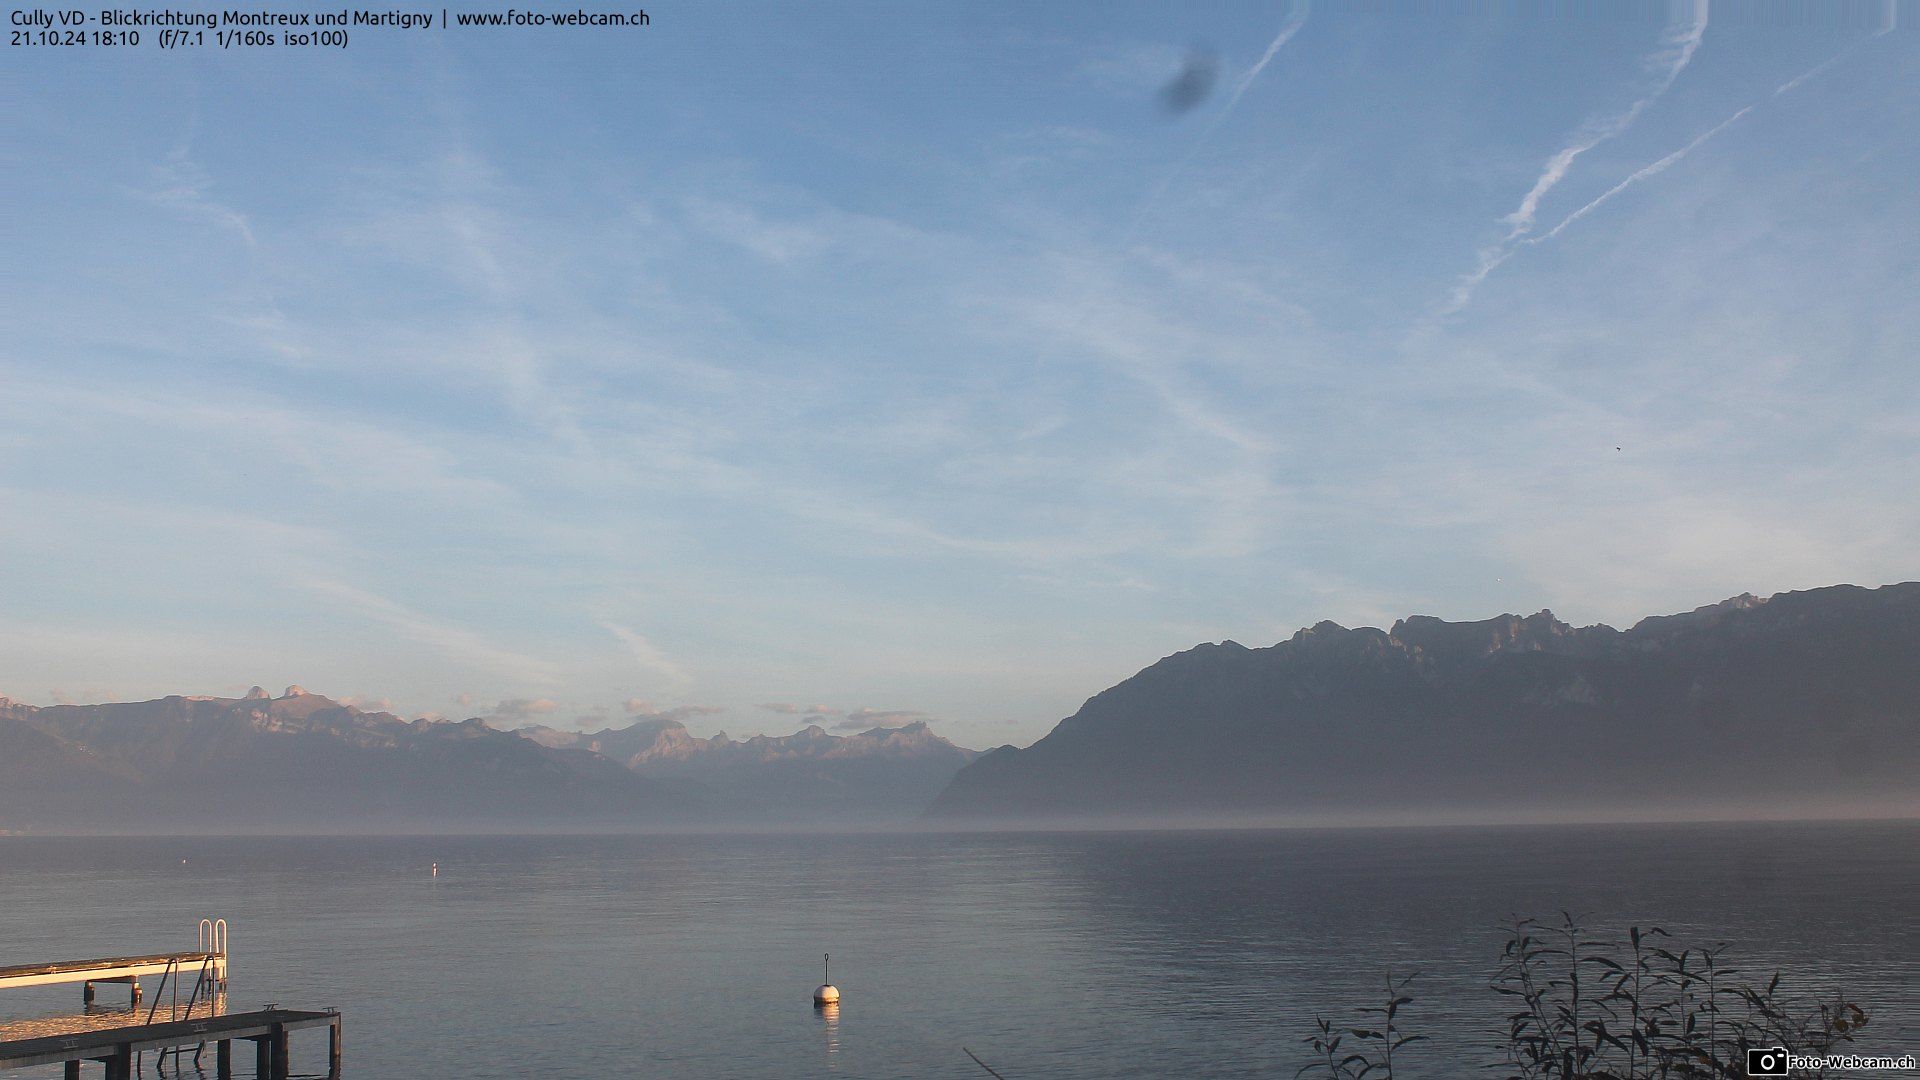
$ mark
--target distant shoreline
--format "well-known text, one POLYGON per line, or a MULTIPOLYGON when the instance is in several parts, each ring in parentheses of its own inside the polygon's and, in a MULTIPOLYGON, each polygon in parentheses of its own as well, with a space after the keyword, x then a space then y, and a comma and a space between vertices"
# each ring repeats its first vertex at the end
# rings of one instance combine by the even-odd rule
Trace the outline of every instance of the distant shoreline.
POLYGON ((841 828, 697 827, 589 830, 574 828, 550 830, 493 828, 469 830, 435 829, 364 831, 343 830, 177 831, 0 830, 0 839, 378 839, 597 838, 786 837, 829 838, 835 837, 1132 834, 1193 834, 1471 832, 1701 829, 1706 828, 1833 827, 1848 825, 1875 827, 1920 826, 1920 815, 1535 821, 1377 822, 1290 824, 1115 823, 1106 825, 1012 824, 972 827, 958 825, 841 828))

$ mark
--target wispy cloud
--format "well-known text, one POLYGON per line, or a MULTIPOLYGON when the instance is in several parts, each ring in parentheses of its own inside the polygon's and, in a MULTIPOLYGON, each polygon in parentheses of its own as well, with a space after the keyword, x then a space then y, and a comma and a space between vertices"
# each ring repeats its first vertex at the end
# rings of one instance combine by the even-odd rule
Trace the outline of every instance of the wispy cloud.
POLYGON ((729 710, 723 706, 699 704, 686 704, 668 707, 660 707, 645 699, 629 698, 622 705, 623 710, 632 721, 668 721, 676 723, 684 723, 689 720, 726 714, 729 710))
POLYGON ((786 715, 826 715, 837 711, 834 707, 820 704, 803 705, 795 703, 781 702, 759 703, 756 707, 765 710, 786 715))
POLYGON ((691 684, 692 680, 687 671, 653 644, 647 637, 625 626, 602 620, 600 625, 617 639, 625 648, 631 659, 643 669, 665 680, 674 688, 683 688, 691 684))
POLYGON ((843 718, 832 725, 833 730, 850 731, 864 731, 876 728, 895 727, 908 723, 926 719, 927 714, 918 710, 892 709, 879 709, 864 707, 845 713, 843 718))
POLYGON ((395 705, 392 699, 387 697, 373 697, 351 694, 337 698, 341 704, 370 711, 391 711, 395 705))
POLYGON ((784 265, 810 258, 825 250, 831 242, 829 235, 807 224, 769 221, 753 213, 741 204, 705 197, 690 197, 684 202, 690 221, 720 240, 740 247, 769 262, 784 265))
POLYGON ((166 161, 152 168, 153 185, 136 193, 141 197, 193 220, 210 223, 234 234, 250 249, 259 246, 248 216, 212 196, 213 181, 204 169, 188 157, 185 147, 174 149, 166 161))
POLYGON ((534 717, 551 713, 560 708, 559 702, 546 698, 516 698, 499 701, 488 712, 489 718, 510 722, 523 722, 534 717))
POLYGON ((312 590, 336 600, 405 638, 429 646, 448 660, 533 683, 550 684, 558 681, 559 668, 551 662, 501 648, 476 631, 448 620, 432 617, 372 592, 336 581, 316 580, 304 583, 312 590))
POLYGON ((862 707, 844 711, 834 707, 817 704, 810 705, 782 702, 760 703, 759 708, 782 715, 799 715, 812 724, 822 724, 835 731, 864 731, 876 728, 893 727, 928 718, 928 714, 923 710, 862 707))

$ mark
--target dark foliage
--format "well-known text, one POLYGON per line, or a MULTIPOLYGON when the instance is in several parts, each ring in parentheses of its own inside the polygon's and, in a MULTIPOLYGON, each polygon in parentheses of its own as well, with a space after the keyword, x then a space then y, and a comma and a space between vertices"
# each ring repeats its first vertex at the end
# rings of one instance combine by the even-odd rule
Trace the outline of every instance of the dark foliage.
MULTIPOLYGON (((1744 1078, 1748 1049, 1783 1046, 1799 1054, 1830 1053, 1867 1023, 1869 1014, 1842 994, 1825 1001, 1794 1002, 1781 993, 1779 973, 1756 985, 1727 963, 1725 945, 1681 949, 1661 927, 1631 927, 1624 942, 1594 937, 1565 912, 1557 921, 1514 920, 1490 987, 1508 1009, 1493 1041, 1496 1059, 1488 1065, 1501 1080, 1695 1080, 1699 1078, 1744 1078)), ((1420 1038, 1398 1025, 1399 1010, 1414 1000, 1404 992, 1411 978, 1388 978, 1386 1005, 1359 1010, 1373 1021, 1345 1027, 1316 1016, 1316 1031, 1305 1040, 1315 1059, 1299 1072, 1344 1080, 1393 1077, 1396 1051, 1420 1038)))

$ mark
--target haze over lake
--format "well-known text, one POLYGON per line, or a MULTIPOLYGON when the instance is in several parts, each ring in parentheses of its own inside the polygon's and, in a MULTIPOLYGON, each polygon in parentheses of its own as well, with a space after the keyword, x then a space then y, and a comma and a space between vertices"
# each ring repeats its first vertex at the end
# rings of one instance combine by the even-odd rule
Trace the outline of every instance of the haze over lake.
MULTIPOLYGON (((1404 1023, 1432 1037, 1405 1076, 1477 1075, 1500 1011, 1486 984, 1508 915, 1574 912, 1612 937, 1631 924, 1664 926, 1687 944, 1730 943, 1733 964, 1755 974, 1782 969, 1784 987, 1807 998, 1843 987, 1874 1014, 1857 1048, 1901 1054, 1920 1044, 1912 981, 1920 960, 1911 899, 1920 887, 1920 827, 1912 823, 1292 832, 787 836, 141 839, 0 837, 0 956, 51 960, 83 943, 103 954, 190 945, 195 920, 210 914, 233 922, 232 1008, 271 1002, 347 1005, 347 1076, 982 1077, 963 1045, 1010 1078, 1134 1075, 1289 1076, 1307 1059, 1300 1043, 1316 1010, 1343 1017, 1372 1002, 1385 971, 1420 971, 1404 1023), (808 1004, 827 950, 846 1000, 832 1020, 808 1004)), ((77 987, 10 993, 0 1004, 9 1018, 77 1006, 77 987)), ((323 1042, 294 1040, 296 1070, 318 1071, 323 1042)))

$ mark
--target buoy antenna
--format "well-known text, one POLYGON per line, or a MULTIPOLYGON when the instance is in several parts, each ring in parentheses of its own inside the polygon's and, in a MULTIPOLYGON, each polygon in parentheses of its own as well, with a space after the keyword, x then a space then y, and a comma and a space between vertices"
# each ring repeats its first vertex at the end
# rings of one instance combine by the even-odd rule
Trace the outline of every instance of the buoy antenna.
POLYGON ((830 973, 830 954, 823 953, 823 984, 831 984, 830 973))

